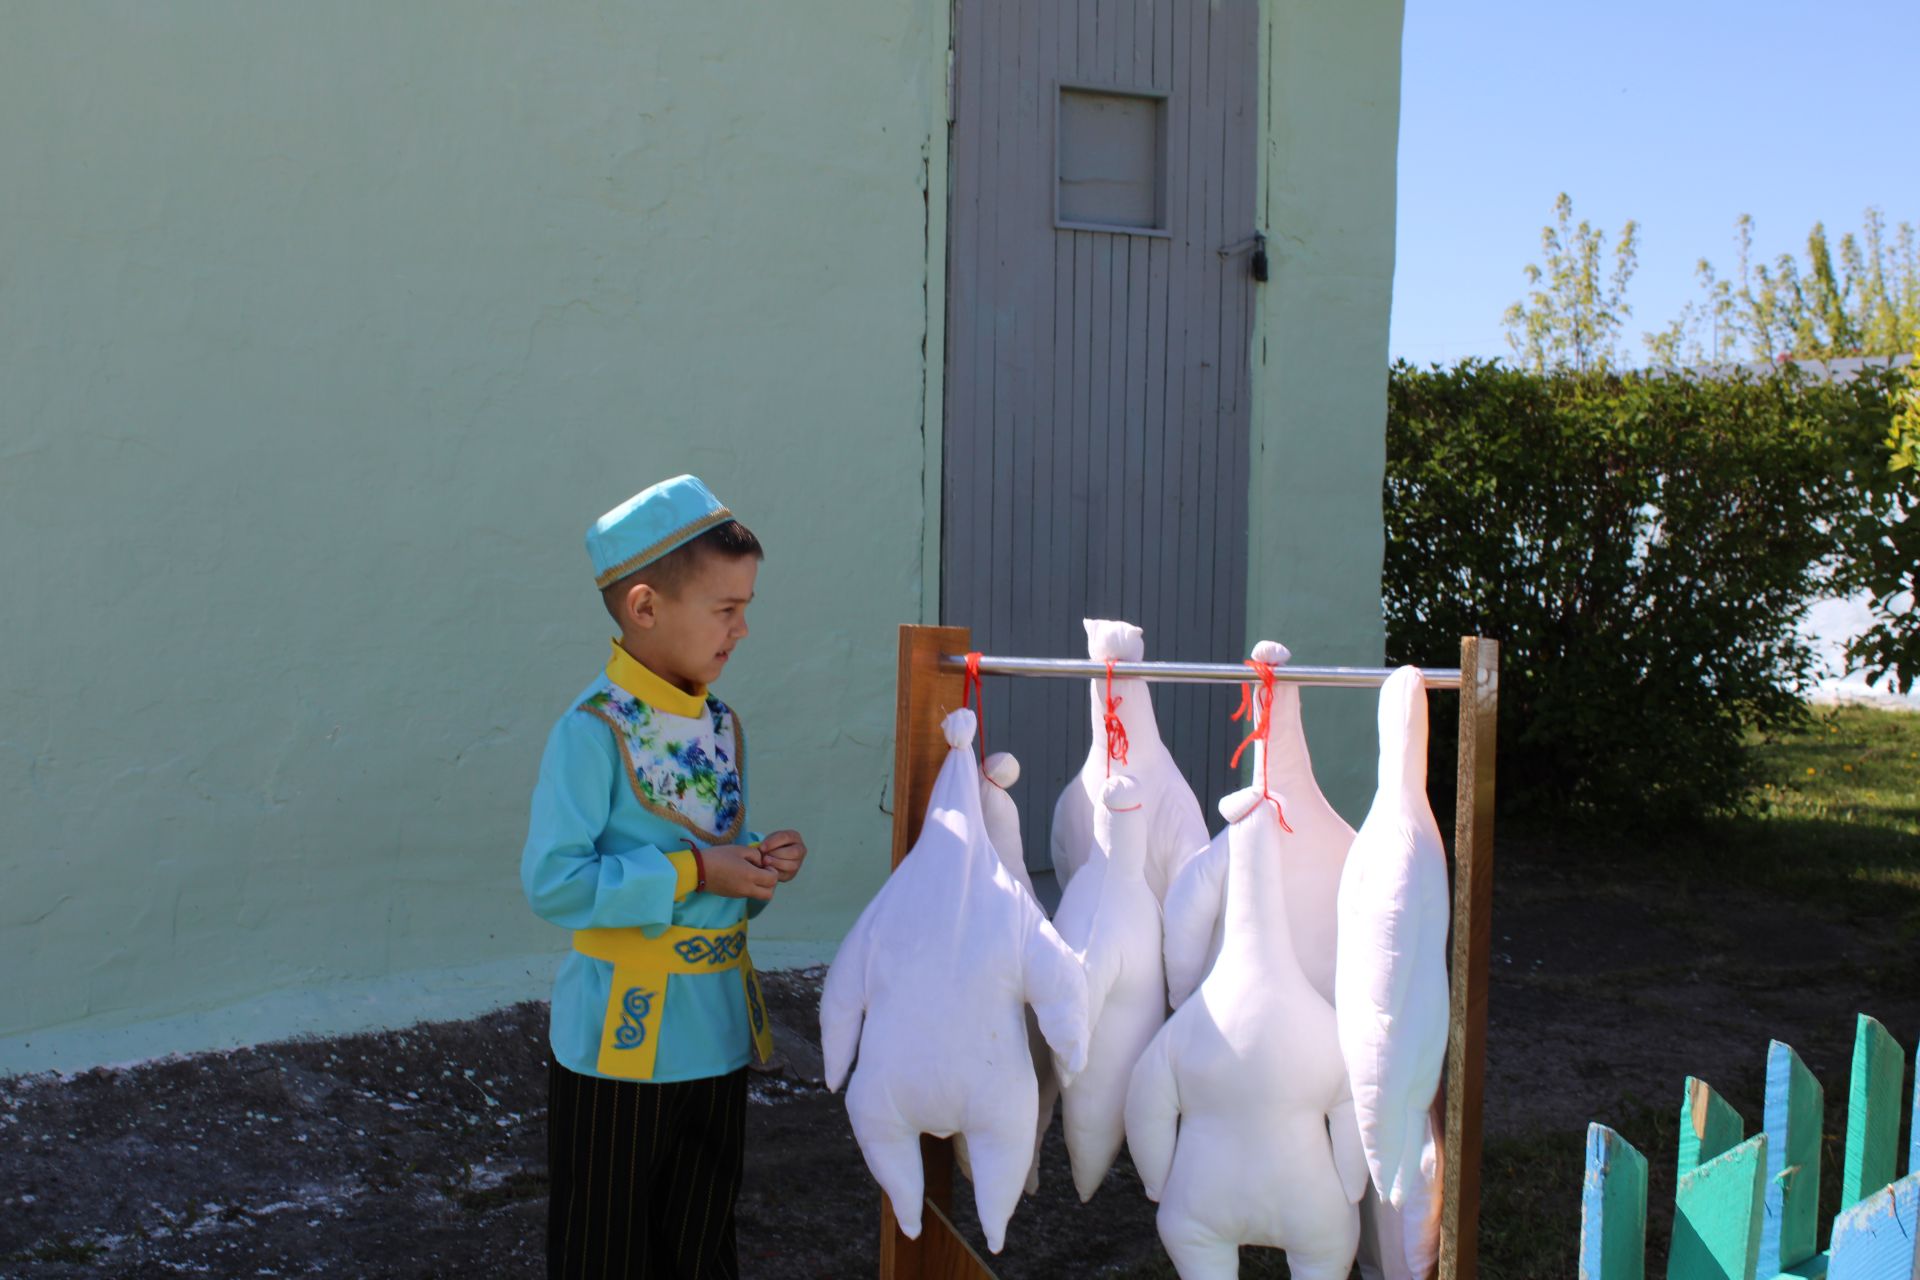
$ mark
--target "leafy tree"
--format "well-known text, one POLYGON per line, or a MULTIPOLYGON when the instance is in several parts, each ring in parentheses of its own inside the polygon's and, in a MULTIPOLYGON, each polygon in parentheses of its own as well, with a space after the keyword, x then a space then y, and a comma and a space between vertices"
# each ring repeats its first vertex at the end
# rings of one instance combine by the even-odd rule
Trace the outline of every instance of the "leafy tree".
POLYGON ((1912 223, 1900 223, 1889 238, 1884 213, 1869 207, 1860 233, 1843 233, 1836 248, 1822 223, 1815 223, 1808 237, 1804 259, 1781 253, 1771 264, 1753 260, 1754 219, 1743 214, 1736 223, 1737 281, 1722 278, 1704 258, 1696 269, 1704 295, 1664 329, 1644 337, 1653 363, 1670 368, 1688 364, 1727 363, 1743 351, 1752 360, 1821 359, 1850 356, 1892 356, 1903 352, 1920 326, 1920 240, 1912 223))
POLYGON ((1631 310, 1624 297, 1637 263, 1638 223, 1628 220, 1612 250, 1612 270, 1607 271, 1608 237, 1585 220, 1574 225, 1572 199, 1563 191, 1554 203, 1555 223, 1542 229, 1543 264, 1528 264, 1524 269, 1530 292, 1526 298, 1511 305, 1503 315, 1510 345, 1525 367, 1536 374, 1551 369, 1604 372, 1616 365, 1618 335, 1631 310))
MULTIPOLYGON (((1884 445, 1897 396, 1909 386, 1902 371, 1876 366, 1849 380, 1821 379, 1795 367, 1714 377, 1526 371, 1470 360, 1452 369, 1394 366, 1389 370, 1383 604, 1389 660, 1438 665, 1449 661, 1462 634, 1485 634, 1503 641, 1500 710, 1502 811, 1634 823, 1685 818, 1739 803, 1752 781, 1747 732, 1786 725, 1805 712, 1800 694, 1822 671, 1801 622, 1885 525, 1876 516, 1900 473, 1889 472, 1884 445)), ((1430 744, 1439 777, 1451 772, 1451 737, 1437 733, 1430 744)), ((1918 514, 1906 521, 1905 581, 1911 586, 1918 514)))
MULTIPOLYGON (((1894 357, 1920 341, 1920 234, 1906 221, 1889 231, 1884 213, 1869 207, 1860 229, 1831 240, 1823 223, 1813 225, 1802 257, 1782 253, 1770 263, 1756 260, 1754 220, 1745 214, 1736 221, 1737 272, 1725 277, 1705 258, 1695 266, 1701 296, 1663 329, 1642 336, 1651 365, 1670 374, 1688 367, 1715 366, 1728 372, 1743 358, 1766 364, 1854 356, 1894 357)), ((1862 376, 1861 385, 1815 393, 1791 379, 1793 412, 1827 418, 1825 466, 1840 498, 1824 508, 1810 534, 1825 541, 1825 553, 1800 559, 1800 586, 1868 595, 1875 625, 1847 651, 1875 679, 1891 675, 1895 687, 1920 688, 1920 357, 1904 373, 1883 367, 1862 376), (1904 385, 1903 409, 1892 416, 1892 399, 1904 385)), ((1564 395, 1585 375, 1614 374, 1619 332, 1630 311, 1625 292, 1637 266, 1638 223, 1629 220, 1614 246, 1609 274, 1607 236, 1574 217, 1571 199, 1563 192, 1554 203, 1555 222, 1542 231, 1543 261, 1524 268, 1531 292, 1504 313, 1509 342, 1527 373, 1547 376, 1559 400, 1554 416, 1584 397, 1564 395)), ((1476 389, 1463 399, 1515 404, 1514 392, 1468 364, 1453 374, 1476 389)), ((1787 686, 1805 680, 1804 652, 1781 640, 1769 678, 1787 686)), ((1689 432, 1721 413, 1747 391, 1727 391, 1720 401, 1703 390, 1691 410, 1706 417, 1670 419, 1689 432)), ((1795 526, 1789 502, 1769 502, 1766 518, 1780 527, 1795 526)), ((1395 394, 1443 386, 1415 382, 1396 369, 1395 394)), ((1745 708, 1750 722, 1767 723, 1774 708, 1758 701, 1745 708)), ((1549 472, 1545 448, 1527 450, 1526 466, 1549 472)), ((1655 395, 1660 414, 1673 414, 1676 403, 1655 395)), ((1502 478, 1509 490, 1520 483, 1518 471, 1502 478)))
POLYGON ((1863 665, 1873 680, 1889 675, 1895 691, 1920 689, 1920 350, 1916 350, 1914 363, 1907 366, 1905 391, 1884 443, 1887 455, 1883 466, 1865 465, 1868 510, 1851 542, 1850 554, 1840 578, 1845 587, 1870 593, 1873 627, 1849 645, 1848 660, 1863 665))
POLYGON ((1711 263, 1703 258, 1696 263, 1695 273, 1702 290, 1702 301, 1684 304, 1681 315, 1660 332, 1642 335, 1653 367, 1672 371, 1688 366, 1729 364, 1737 360, 1742 332, 1730 281, 1720 278, 1711 263))

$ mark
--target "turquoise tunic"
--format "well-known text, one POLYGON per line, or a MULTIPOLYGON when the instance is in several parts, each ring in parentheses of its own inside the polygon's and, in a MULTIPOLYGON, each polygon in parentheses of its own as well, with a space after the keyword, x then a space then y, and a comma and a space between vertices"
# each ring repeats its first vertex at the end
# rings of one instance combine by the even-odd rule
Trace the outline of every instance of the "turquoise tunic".
MULTIPOLYGON (((547 737, 520 870, 527 901, 542 918, 565 929, 638 927, 653 937, 670 925, 708 929, 730 927, 758 913, 766 903, 693 891, 693 862, 686 848, 756 841, 745 825, 747 799, 744 734, 730 709, 713 697, 682 692, 630 658, 616 643, 606 674, 589 685, 547 737)), ((740 974, 732 970, 710 974, 675 974, 668 979, 652 1082, 661 1083, 723 1075, 746 1065, 752 1053, 748 1016, 740 974)), ((569 950, 558 971, 552 999, 550 1042, 557 1061, 575 1073, 595 1077, 614 966, 569 950)))

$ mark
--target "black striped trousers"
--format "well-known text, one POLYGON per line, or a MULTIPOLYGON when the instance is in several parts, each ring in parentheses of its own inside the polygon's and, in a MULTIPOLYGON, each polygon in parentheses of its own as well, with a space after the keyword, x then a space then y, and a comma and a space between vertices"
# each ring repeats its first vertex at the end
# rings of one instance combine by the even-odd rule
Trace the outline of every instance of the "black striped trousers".
POLYGON ((647 1280, 736 1280, 739 1274, 734 1215, 743 1167, 747 1069, 724 1076, 658 1085, 579 1075, 550 1060, 548 1273, 551 1280, 595 1280, 599 1277, 635 1277, 647 1280))

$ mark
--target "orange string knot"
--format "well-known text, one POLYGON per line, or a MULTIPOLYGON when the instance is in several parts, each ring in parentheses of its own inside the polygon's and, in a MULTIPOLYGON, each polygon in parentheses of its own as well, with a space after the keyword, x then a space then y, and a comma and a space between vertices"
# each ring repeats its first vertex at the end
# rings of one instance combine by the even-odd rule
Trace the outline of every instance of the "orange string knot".
POLYGON ((984 654, 978 650, 966 654, 966 671, 963 689, 963 707, 973 707, 977 704, 976 715, 978 724, 976 736, 980 757, 983 763, 986 755, 984 747, 984 688, 979 665, 984 654))
POLYGON ((1124 699, 1114 698, 1112 690, 1114 659, 1109 658, 1106 662, 1107 669, 1104 723, 1106 738, 1107 759, 1106 772, 1111 777, 1112 763, 1117 760, 1123 765, 1127 764, 1130 745, 1124 725, 1117 712, 1124 699))
MULTIPOLYGON (((1238 721, 1245 717, 1250 721, 1250 732, 1237 748, 1230 761, 1230 768, 1237 768, 1245 750, 1257 740, 1266 748, 1270 746, 1271 714, 1275 683, 1274 668, 1269 664, 1251 659, 1245 664, 1253 669, 1258 678, 1260 687, 1256 696, 1251 682, 1242 683, 1242 700, 1230 719, 1238 721)), ((1271 750, 1260 752, 1262 800, 1273 803, 1281 828, 1291 834, 1292 828, 1286 822, 1279 799, 1271 793, 1266 772, 1271 750)))

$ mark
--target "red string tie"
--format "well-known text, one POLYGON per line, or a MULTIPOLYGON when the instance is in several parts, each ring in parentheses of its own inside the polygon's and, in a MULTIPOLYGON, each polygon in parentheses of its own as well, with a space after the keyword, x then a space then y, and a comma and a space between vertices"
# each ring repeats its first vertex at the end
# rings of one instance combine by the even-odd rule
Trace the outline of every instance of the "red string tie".
MULTIPOLYGON (((1237 722, 1244 717, 1250 721, 1251 731, 1235 751, 1230 762, 1230 768, 1237 768, 1247 747, 1258 740, 1264 748, 1269 748, 1271 724, 1271 708, 1274 696, 1274 669, 1270 664, 1249 659, 1246 664, 1255 670, 1260 682, 1259 694, 1255 695, 1251 681, 1242 684, 1242 700, 1230 719, 1237 722)), ((1263 801, 1273 803, 1281 828, 1292 834, 1292 828, 1286 822, 1279 799, 1271 793, 1268 782, 1267 769, 1271 749, 1262 749, 1261 758, 1261 787, 1263 801)))
POLYGON ((1114 697, 1112 688, 1115 660, 1110 658, 1105 661, 1107 666, 1104 722, 1107 757, 1106 770, 1107 776, 1111 777, 1112 763, 1117 760, 1123 765, 1127 765, 1130 746, 1126 730, 1117 710, 1124 700, 1114 697))
POLYGON ((966 672, 963 687, 963 707, 974 707, 977 700, 977 727, 976 740, 983 767, 986 754, 984 748, 984 689, 980 668, 980 662, 983 656, 982 652, 974 651, 966 654, 966 672))

